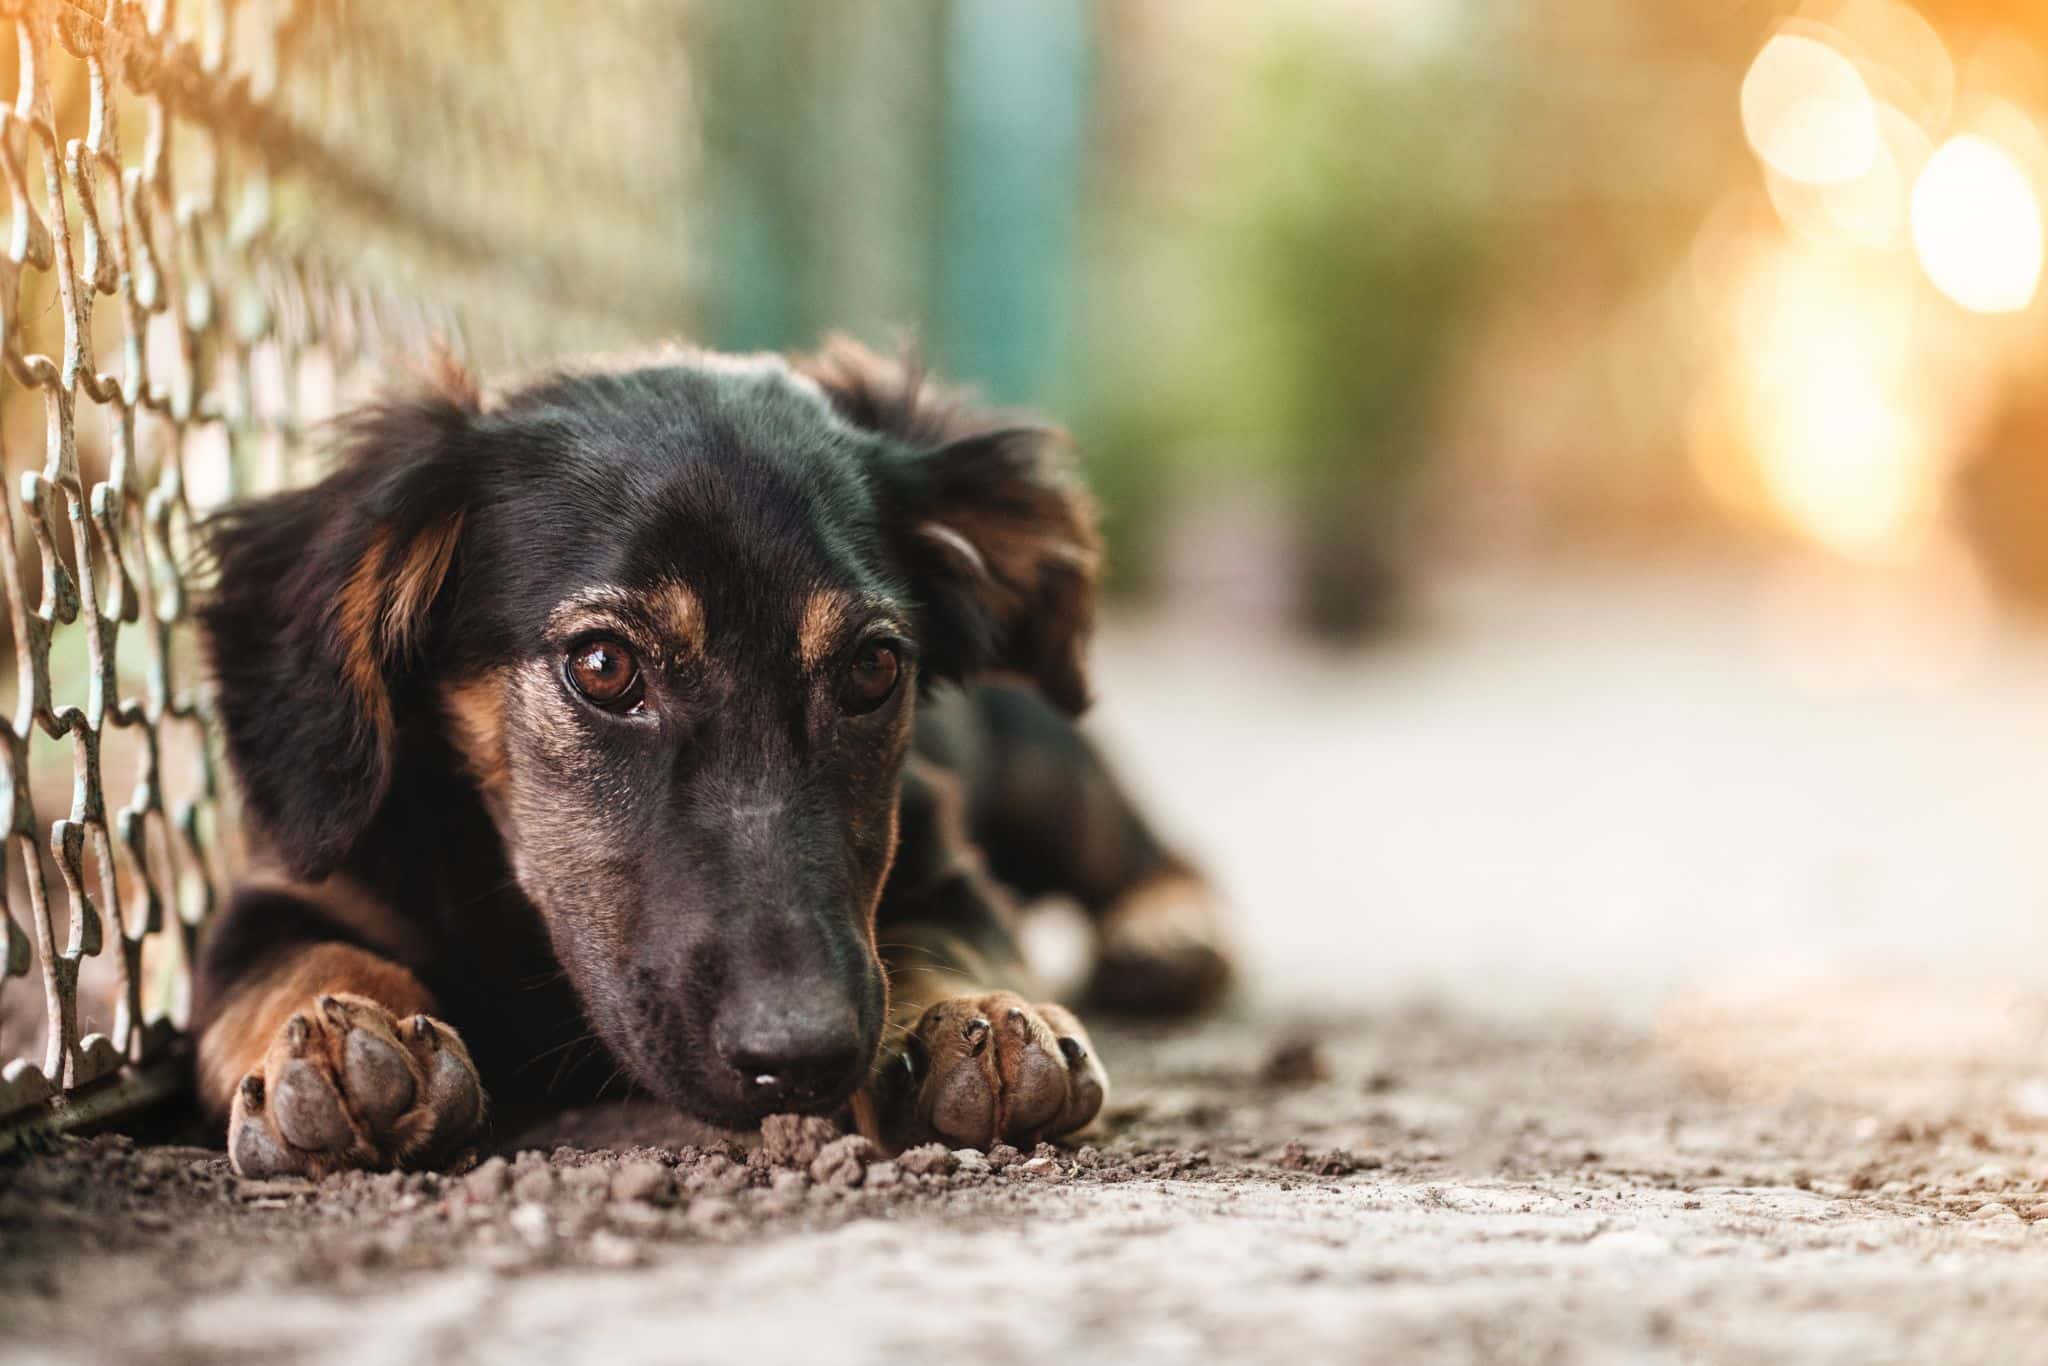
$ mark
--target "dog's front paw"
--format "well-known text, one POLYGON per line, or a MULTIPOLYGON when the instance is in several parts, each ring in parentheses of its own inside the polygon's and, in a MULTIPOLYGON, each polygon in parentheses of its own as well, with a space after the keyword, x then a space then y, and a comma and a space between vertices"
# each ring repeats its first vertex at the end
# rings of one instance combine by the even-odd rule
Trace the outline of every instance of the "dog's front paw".
POLYGON ((1141 883, 1110 908, 1098 926, 1097 960, 1084 997, 1090 1006, 1117 1013, 1167 1015, 1191 1012, 1212 1004, 1229 984, 1233 972, 1214 895, 1206 883, 1189 874, 1172 873, 1141 883))
POLYGON ((232 1165, 243 1176, 320 1175, 344 1169, 430 1168, 445 1163, 479 1132, 485 1112, 484 1091, 467 1049, 454 1029, 424 1014, 399 1019, 371 1000, 355 995, 322 995, 291 1017, 280 1030, 259 1069, 243 1078, 232 1105, 228 1142, 232 1165))
POLYGON ((908 1143, 936 1139, 951 1146, 985 1148, 1004 1141, 1024 1146, 1081 1129, 1099 1113, 1107 1094, 1107 1077, 1076 1017, 1059 1005, 1029 1003, 1012 992, 997 992, 946 999, 927 1009, 905 1041, 902 1066, 908 1079, 908 1143))

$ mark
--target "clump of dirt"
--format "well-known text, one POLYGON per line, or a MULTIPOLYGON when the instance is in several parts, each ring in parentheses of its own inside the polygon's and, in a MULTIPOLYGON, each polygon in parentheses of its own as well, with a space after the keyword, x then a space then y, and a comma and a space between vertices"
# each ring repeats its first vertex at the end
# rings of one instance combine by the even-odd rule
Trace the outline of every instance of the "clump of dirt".
POLYGON ((1261 1079, 1271 1085, 1300 1085, 1327 1080, 1330 1074, 1328 1064, 1319 1042, 1311 1038, 1292 1038, 1283 1040, 1269 1052, 1260 1072, 1261 1079))

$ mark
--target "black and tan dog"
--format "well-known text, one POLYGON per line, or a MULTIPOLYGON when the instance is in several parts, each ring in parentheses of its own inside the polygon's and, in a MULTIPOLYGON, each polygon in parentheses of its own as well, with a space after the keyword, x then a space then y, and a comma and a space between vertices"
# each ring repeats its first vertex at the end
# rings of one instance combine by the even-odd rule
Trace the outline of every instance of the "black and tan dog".
POLYGON ((202 614, 228 747, 259 842, 258 868, 210 933, 198 972, 200 1091, 227 1120, 233 1163, 247 1174, 442 1164, 477 1141, 492 1099, 570 1103, 617 1078, 712 1124, 743 1128, 781 1110, 841 1113, 883 1144, 1024 1142, 1077 1130, 1098 1113, 1108 1082, 1078 1019, 1032 990, 1012 936, 1008 894, 1070 893, 1098 925, 1095 995, 1124 1008, 1182 1009, 1211 995, 1226 974, 1202 884, 1148 829, 1066 717, 1082 708, 1098 553, 1091 513, 1054 432, 993 423, 855 346, 837 342, 815 357, 727 359, 693 352, 555 376, 487 401, 461 376, 350 418, 333 474, 220 519, 207 537, 220 579, 202 614))

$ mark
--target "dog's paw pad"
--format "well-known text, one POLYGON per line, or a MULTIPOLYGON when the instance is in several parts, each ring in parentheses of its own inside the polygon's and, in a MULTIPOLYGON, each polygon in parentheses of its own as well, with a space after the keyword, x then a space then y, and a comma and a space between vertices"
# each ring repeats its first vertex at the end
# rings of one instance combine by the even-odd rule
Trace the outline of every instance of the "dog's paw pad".
POLYGON ((242 1081, 235 1099, 229 1142, 231 1163, 239 1174, 254 1178, 294 1175, 305 1171, 304 1158, 277 1136, 264 1114, 268 1094, 261 1074, 251 1074, 242 1081))
POLYGON ((372 1127, 388 1127, 412 1106, 418 1089, 412 1065, 396 1043, 360 1027, 349 1032, 345 1046, 343 1067, 347 1088, 358 1111, 372 1127))
POLYGON ((401 1022, 365 998, 324 995, 290 1017, 280 1029, 261 1070, 245 1078, 234 1099, 229 1128, 229 1157, 244 1176, 320 1175, 334 1170, 432 1166, 452 1156, 482 1125, 485 1105, 482 1087, 465 1047, 451 1028, 422 1014, 401 1022))
POLYGON ((934 1137, 954 1146, 987 1147, 1001 1141, 1027 1144, 1076 1130, 1095 1118, 1106 1094, 1106 1078, 1087 1045, 1085 1032, 1070 1013, 1054 1005, 1033 1005, 1009 992, 940 1001, 925 1012, 905 1044, 905 1065, 911 1080, 911 1130, 916 1138, 934 1137))
POLYGON ((271 1118, 282 1138, 296 1148, 313 1152, 346 1148, 355 1138, 341 1099, 328 1078, 309 1061, 296 1058, 286 1062, 276 1075, 275 1083, 268 1087, 271 1118))

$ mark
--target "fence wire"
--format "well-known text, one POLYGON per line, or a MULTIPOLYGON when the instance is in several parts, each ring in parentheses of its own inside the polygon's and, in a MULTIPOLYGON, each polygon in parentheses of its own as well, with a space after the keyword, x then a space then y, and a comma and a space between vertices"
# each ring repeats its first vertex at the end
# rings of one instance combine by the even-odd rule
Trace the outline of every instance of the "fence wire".
POLYGON ((0 28, 13 29, 15 100, 0 111, 0 166, 9 198, 9 235, 0 270, 0 565, 15 683, 0 708, 0 808, 7 812, 0 1024, 0 1130, 79 1119, 142 1096, 180 1037, 196 940, 239 857, 231 799, 218 769, 211 706, 187 622, 193 521, 223 500, 307 477, 317 422, 435 343, 497 363, 678 331, 688 298, 678 223, 695 152, 683 8, 619 0, 562 6, 539 0, 208 0, 0 0, 0 28), (68 759, 69 810, 46 826, 44 812, 61 804, 68 759))

